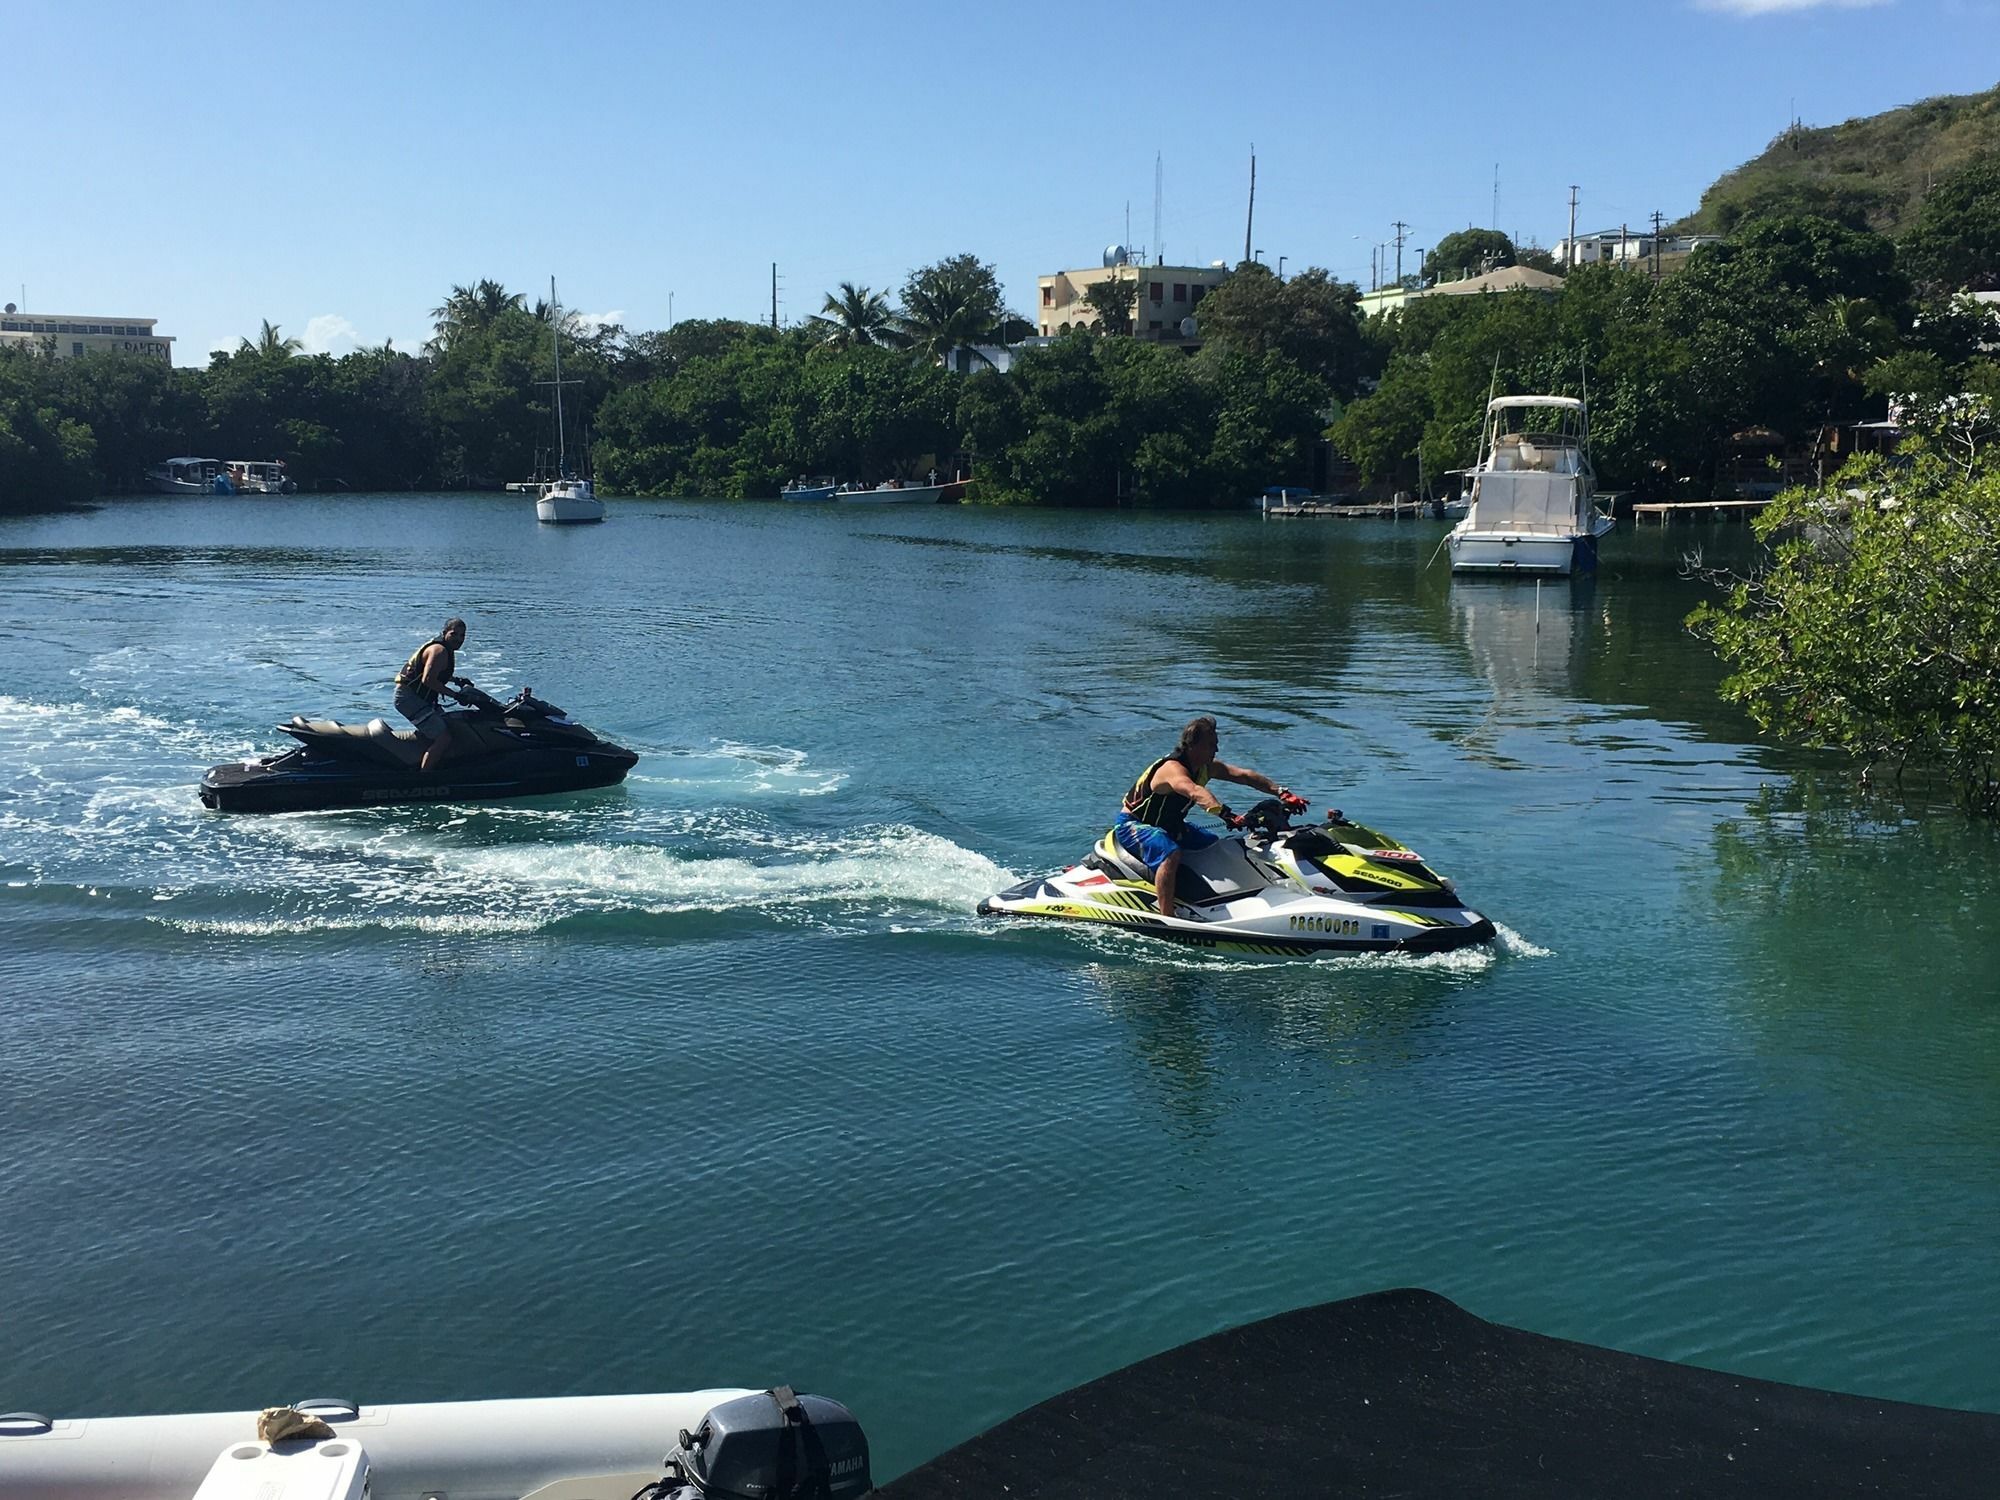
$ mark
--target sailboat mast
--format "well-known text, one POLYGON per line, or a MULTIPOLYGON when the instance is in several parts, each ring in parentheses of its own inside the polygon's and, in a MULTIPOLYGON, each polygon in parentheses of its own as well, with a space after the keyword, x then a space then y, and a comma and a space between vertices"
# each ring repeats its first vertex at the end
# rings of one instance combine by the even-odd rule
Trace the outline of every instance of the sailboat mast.
POLYGON ((561 395, 562 383, 560 368, 560 314, 555 279, 552 274, 550 308, 554 362, 555 411, 558 433, 558 479, 566 477, 566 453, 561 395))

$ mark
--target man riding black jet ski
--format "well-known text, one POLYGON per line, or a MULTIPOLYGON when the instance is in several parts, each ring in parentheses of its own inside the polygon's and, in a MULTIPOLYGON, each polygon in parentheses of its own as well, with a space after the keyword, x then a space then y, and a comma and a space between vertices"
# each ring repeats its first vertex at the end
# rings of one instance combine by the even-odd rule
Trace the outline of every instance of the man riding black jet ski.
POLYGON ((456 654, 466 641, 466 622, 455 616, 410 656, 394 678, 396 710, 411 722, 414 731, 396 731, 379 718, 362 727, 296 717, 278 729, 300 741, 301 748, 252 761, 210 768, 199 792, 207 807, 229 811, 277 812, 411 801, 451 801, 539 795, 609 785, 621 781, 638 756, 603 740, 527 690, 505 705, 477 689, 470 678, 457 674, 456 654), (455 700, 463 711, 446 713, 439 698, 455 700))
POLYGON ((448 714, 451 754, 429 772, 420 768, 428 741, 414 732, 394 730, 379 717, 364 726, 296 717, 276 728, 299 742, 298 747, 259 759, 211 767, 198 790, 204 806, 224 811, 279 812, 422 801, 456 801, 545 795, 620 783, 639 757, 633 752, 602 739, 526 689, 505 705, 468 683, 453 695, 464 707, 448 714))
POLYGON ((1450 883, 1430 871, 1414 851, 1333 811, 1323 828, 1291 829, 1289 820, 1309 804, 1260 775, 1215 760, 1215 722, 1203 717, 1187 726, 1173 755, 1152 764, 1128 793, 1119 821, 1082 863, 1051 876, 1030 880, 981 902, 980 913, 1102 922, 1201 946, 1284 955, 1322 951, 1436 951, 1489 941, 1496 935, 1492 922, 1461 904, 1450 883), (1277 793, 1238 818, 1206 789, 1211 775, 1277 793), (1186 813, 1197 804, 1219 815, 1233 832, 1225 838, 1185 826, 1186 813))

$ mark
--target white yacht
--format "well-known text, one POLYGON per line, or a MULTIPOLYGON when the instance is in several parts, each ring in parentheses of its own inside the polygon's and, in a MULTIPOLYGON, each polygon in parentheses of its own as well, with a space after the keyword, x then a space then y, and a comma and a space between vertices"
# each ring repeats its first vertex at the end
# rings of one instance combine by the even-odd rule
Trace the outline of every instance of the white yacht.
POLYGON ((582 524, 600 522, 605 519, 605 504, 595 495, 594 483, 589 477, 573 473, 567 461, 562 398, 563 383, 560 368, 561 310, 552 276, 550 313, 554 351, 554 399, 557 451, 555 477, 541 485, 537 494, 536 511, 539 522, 555 524, 582 524))
POLYGON ((1479 462, 1469 477, 1470 503, 1465 516, 1447 535, 1453 572, 1565 574, 1595 569, 1598 538, 1612 529, 1612 519, 1597 509, 1594 472, 1589 461, 1587 413, 1583 400, 1553 396, 1514 396, 1488 401, 1479 462))

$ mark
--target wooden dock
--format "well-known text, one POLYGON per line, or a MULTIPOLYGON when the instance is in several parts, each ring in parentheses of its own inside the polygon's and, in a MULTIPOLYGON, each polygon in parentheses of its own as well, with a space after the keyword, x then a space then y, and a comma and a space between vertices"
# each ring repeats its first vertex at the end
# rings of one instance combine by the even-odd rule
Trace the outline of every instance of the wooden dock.
POLYGON ((1397 519, 1418 518, 1427 513, 1429 507, 1427 502, 1372 504, 1323 501, 1306 501, 1267 505, 1260 512, 1267 518, 1293 519, 1302 518, 1397 519))
POLYGON ((1769 498, 1758 498, 1646 503, 1633 506, 1632 513, 1636 524, 1643 525, 1649 521, 1664 526, 1681 522, 1712 521, 1746 521, 1770 504, 1769 498))

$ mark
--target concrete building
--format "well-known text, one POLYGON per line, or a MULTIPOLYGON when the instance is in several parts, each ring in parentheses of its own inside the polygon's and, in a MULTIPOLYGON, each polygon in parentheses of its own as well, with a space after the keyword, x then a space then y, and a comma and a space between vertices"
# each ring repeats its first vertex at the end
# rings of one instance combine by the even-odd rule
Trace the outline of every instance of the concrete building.
POLYGON ((50 347, 59 359, 104 352, 154 358, 170 364, 173 337, 155 334, 156 319, 91 315, 18 312, 12 302, 0 310, 0 346, 24 345, 50 347))
POLYGON ((1552 254, 1558 263, 1566 266, 1602 263, 1618 264, 1635 268, 1652 262, 1657 248, 1659 256, 1685 256, 1700 245, 1719 242, 1724 236, 1696 234, 1688 235, 1638 233, 1622 227, 1559 241, 1552 254))
POLYGON ((1038 278, 1037 320, 1041 336, 1054 336, 1075 327, 1096 327, 1099 318, 1083 298, 1091 286, 1111 280, 1138 281, 1139 290, 1135 313, 1135 337, 1197 348, 1200 335, 1183 333, 1184 321, 1195 316, 1201 299, 1228 279, 1232 270, 1223 262, 1201 267, 1134 264, 1123 246, 1113 246, 1105 252, 1105 264, 1096 268, 1063 271, 1038 278))

